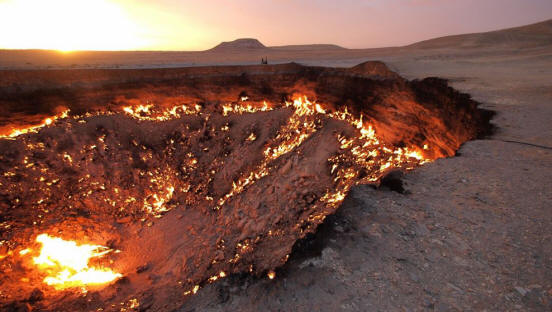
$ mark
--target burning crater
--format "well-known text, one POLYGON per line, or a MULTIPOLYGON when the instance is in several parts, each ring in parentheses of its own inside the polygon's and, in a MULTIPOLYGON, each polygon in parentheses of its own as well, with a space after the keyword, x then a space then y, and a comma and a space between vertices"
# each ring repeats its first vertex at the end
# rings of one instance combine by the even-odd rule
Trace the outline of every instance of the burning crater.
POLYGON ((273 278, 273 269, 285 263, 294 243, 315 228, 339 207, 350 188, 357 184, 378 184, 381 178, 392 170, 409 170, 440 157, 452 156, 462 143, 489 132, 490 113, 477 108, 477 103, 448 87, 445 81, 435 78, 408 82, 375 61, 347 69, 308 67, 297 65, 215 67, 145 70, 7 71, 0 73, 2 108, 0 151, 0 304, 4 309, 25 307, 46 310, 125 310, 140 309, 169 310, 180 306, 203 285, 233 273, 248 272, 273 278))

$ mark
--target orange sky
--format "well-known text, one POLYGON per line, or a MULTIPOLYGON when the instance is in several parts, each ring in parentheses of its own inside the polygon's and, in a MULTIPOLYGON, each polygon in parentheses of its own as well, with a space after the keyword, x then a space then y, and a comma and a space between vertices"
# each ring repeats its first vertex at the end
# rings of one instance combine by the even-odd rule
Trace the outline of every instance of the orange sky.
POLYGON ((266 45, 306 44, 311 43, 332 43, 351 48, 364 48, 403 45, 443 35, 485 31, 532 23, 552 17, 552 1, 548 0, 253 0, 158 0, 154 1, 142 0, 0 0, 0 48, 17 49, 36 48, 66 50, 198 50, 207 49, 221 42, 244 37, 257 38, 266 45))

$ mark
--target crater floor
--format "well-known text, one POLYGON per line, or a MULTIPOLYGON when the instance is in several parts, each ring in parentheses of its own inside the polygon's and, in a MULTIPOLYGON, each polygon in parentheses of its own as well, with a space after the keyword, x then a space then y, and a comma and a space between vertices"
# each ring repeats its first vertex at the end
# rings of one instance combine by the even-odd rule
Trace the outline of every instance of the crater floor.
POLYGON ((347 69, 292 65, 197 68, 193 69, 45 71, 30 73, 24 71, 2 72, 17 85, 9 84, 2 91, 5 114, 2 118, 1 166, 2 266, 2 302, 7 309, 29 306, 39 309, 120 309, 146 308, 165 310, 179 308, 203 287, 230 275, 230 281, 242 276, 268 276, 273 280, 276 269, 287 263, 294 243, 315 232, 318 225, 335 212, 354 185, 378 186, 381 178, 397 170, 408 171, 439 158, 453 156, 463 142, 489 134, 491 112, 478 108, 478 103, 451 88, 441 78, 407 81, 377 62, 369 62, 347 69), (111 285, 54 288, 42 282, 68 277, 55 265, 47 269, 36 265, 41 246, 33 239, 43 233, 77 242, 99 244, 111 252, 92 264, 124 276, 111 285), (24 79, 32 73, 33 81, 24 79))

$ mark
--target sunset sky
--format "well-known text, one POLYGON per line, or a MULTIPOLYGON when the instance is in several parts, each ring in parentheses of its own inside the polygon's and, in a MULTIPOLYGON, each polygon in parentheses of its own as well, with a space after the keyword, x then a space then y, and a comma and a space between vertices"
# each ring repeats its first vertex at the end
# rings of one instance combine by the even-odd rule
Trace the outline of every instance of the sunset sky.
POLYGON ((546 0, 204 0, 199 1, 183 0, 0 0, 0 48, 17 49, 34 48, 68 50, 200 50, 207 49, 221 42, 245 37, 256 38, 268 46, 293 44, 332 43, 351 48, 365 48, 404 45, 418 41, 446 35, 493 30, 532 23, 552 18, 552 0, 546 0))

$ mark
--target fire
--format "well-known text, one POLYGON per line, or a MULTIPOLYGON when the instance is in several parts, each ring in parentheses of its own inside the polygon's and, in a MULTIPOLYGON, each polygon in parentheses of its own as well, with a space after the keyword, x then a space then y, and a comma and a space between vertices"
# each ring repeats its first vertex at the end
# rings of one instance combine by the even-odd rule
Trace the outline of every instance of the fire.
POLYGON ((300 97, 291 102, 286 102, 286 106, 294 108, 294 113, 290 118, 287 125, 282 129, 274 141, 284 141, 276 147, 270 147, 265 149, 264 153, 269 159, 273 160, 289 152, 301 144, 316 131, 315 119, 313 116, 317 113, 324 112, 318 104, 314 104, 305 97, 300 97))
MULTIPOLYGON (((428 147, 426 143, 423 147, 396 147, 387 145, 380 141, 373 126, 361 115, 356 117, 345 108, 341 110, 334 110, 310 100, 304 95, 278 105, 269 104, 264 101, 254 102, 244 95, 239 101, 221 106, 223 115, 265 112, 282 108, 291 109, 292 113, 287 122, 279 130, 276 136, 266 142, 262 150, 263 160, 250 171, 242 172, 238 178, 233 181, 231 190, 217 199, 207 195, 205 199, 216 202, 214 209, 219 210, 228 200, 244 191, 259 180, 271 174, 274 169, 274 162, 282 156, 294 151, 319 130, 325 119, 332 119, 344 122, 356 129, 357 133, 349 137, 337 132, 336 137, 340 148, 340 152, 327 160, 335 184, 319 200, 327 205, 336 206, 340 204, 351 187, 356 184, 376 182, 388 171, 394 168, 409 170, 430 160, 423 156, 428 147)), ((137 196, 129 192, 121 193, 115 191, 115 197, 105 197, 105 203, 116 208, 119 204, 121 212, 138 203, 142 203, 142 211, 154 217, 159 218, 173 207, 172 199, 190 191, 191 184, 173 180, 180 173, 169 168, 156 168, 145 172, 140 172, 140 177, 149 182, 149 190, 142 196, 137 196)), ((209 111, 202 112, 202 106, 197 104, 181 104, 173 106, 157 106, 147 101, 146 103, 122 107, 120 113, 141 121, 160 122, 181 118, 186 115, 196 115, 203 113, 209 118, 209 111)), ((57 115, 47 118, 39 125, 14 130, 8 135, 0 135, 0 138, 12 138, 23 133, 36 132, 41 128, 51 125, 57 120, 68 116, 68 110, 57 115)), ((98 143, 81 150, 82 155, 94 150, 105 149, 105 136, 99 136, 98 143)), ((63 160, 70 166, 77 166, 81 163, 75 155, 62 153, 63 160)), ((190 154, 190 158, 184 170, 186 175, 195 170, 197 162, 194 155, 190 154)), ((150 160, 155 156, 142 145, 143 152, 139 156, 144 163, 150 160)), ((94 115, 111 114, 116 112, 105 112, 72 117, 79 122, 86 122, 83 118, 93 117, 94 115)), ((38 180, 49 186, 55 184, 57 180, 44 178, 45 170, 38 180)), ((29 144, 28 148, 44 150, 44 143, 29 144)), ((250 142, 257 140, 257 135, 251 132, 245 141, 250 142)), ((25 159, 23 165, 27 168, 34 168, 35 164, 25 159)), ((89 182, 102 190, 106 190, 105 185, 94 182, 89 182)), ((82 189, 85 197, 91 195, 94 191, 82 189)), ((15 176, 15 172, 4 172, 5 177, 15 176)), ((228 124, 221 128, 221 132, 229 130, 228 124)), ((37 201, 38 206, 46 200, 41 199, 37 201)), ((133 145, 138 146, 138 142, 132 141, 133 145)))
MULTIPOLYGON (((225 117, 230 113, 242 114, 247 113, 263 112, 272 110, 273 108, 269 106, 264 100, 261 105, 254 105, 250 103, 246 104, 239 104, 237 103, 232 105, 232 104, 223 105, 222 107, 223 111, 222 112, 225 117)), ((249 97, 242 97, 241 102, 248 101, 249 97)))
MULTIPOLYGON (((269 163, 277 159, 281 156, 291 151, 302 143, 316 131, 314 116, 317 112, 323 111, 319 105, 317 107, 305 97, 300 97, 291 102, 286 102, 284 106, 293 108, 294 112, 284 127, 279 132, 273 142, 279 143, 275 146, 269 146, 265 148, 263 152, 265 159, 258 165, 256 169, 244 175, 238 180, 233 182, 233 186, 231 191, 219 199, 218 204, 214 209, 219 210, 230 198, 240 193, 258 180, 270 174, 269 163)), ((223 115, 226 116, 230 111, 238 114, 251 113, 255 113, 261 111, 268 111, 273 109, 264 101, 261 107, 255 107, 250 104, 246 106, 234 105, 236 106, 228 105, 223 106, 223 115)))
MULTIPOLYGON (((257 113, 280 109, 290 110, 291 114, 271 138, 265 138, 261 132, 251 131, 244 134, 243 143, 251 145, 253 141, 265 140, 254 144, 259 144, 262 158, 255 164, 237 175, 228 191, 217 198, 211 193, 204 191, 205 187, 188 178, 201 167, 198 155, 191 151, 176 153, 178 144, 175 138, 167 137, 165 151, 179 159, 179 168, 173 168, 168 164, 139 171, 136 177, 144 191, 137 193, 120 185, 110 185, 87 174, 77 181, 82 198, 98 196, 105 204, 118 209, 123 216, 133 212, 145 222, 147 215, 159 219, 168 211, 180 205, 194 203, 199 196, 212 203, 211 209, 221 210, 225 204, 254 184, 278 170, 278 160, 300 148, 306 141, 319 134, 329 119, 345 124, 347 131, 332 131, 337 145, 334 153, 328 155, 327 164, 332 183, 311 202, 311 213, 293 228, 300 233, 311 230, 325 219, 328 210, 321 207, 337 207, 342 203, 351 187, 358 184, 376 182, 389 171, 395 168, 409 170, 429 161, 424 155, 429 148, 427 144, 420 146, 397 147, 380 140, 373 124, 362 115, 355 115, 345 108, 337 110, 322 105, 303 96, 277 105, 251 101, 243 96, 240 102, 219 106, 222 110, 214 113, 223 115, 257 113)), ((123 275, 108 268, 93 266, 89 262, 103 257, 113 250, 100 245, 81 244, 42 234, 35 240, 42 244, 40 255, 32 259, 36 266, 47 275, 42 282, 57 289, 61 289, 108 284, 123 275)), ((186 115, 202 115, 206 123, 213 111, 200 105, 178 105, 170 107, 158 107, 147 102, 143 104, 122 107, 120 111, 96 114, 124 114, 130 118, 146 122, 161 122, 182 118, 186 115)), ((99 134, 78 151, 61 152, 57 155, 67 167, 81 168, 91 163, 89 155, 109 151, 106 147, 114 144, 114 136, 99 134)), ((48 169, 26 155, 22 160, 22 169, 36 173, 36 181, 44 184, 43 188, 49 191, 59 182, 59 178, 50 175, 48 169)), ((126 156, 130 162, 139 160, 145 164, 159 156, 144 144, 132 139, 130 143, 138 152, 126 156)), ((237 263, 247 253, 251 253, 255 248, 255 242, 247 240, 237 243, 233 259, 225 259, 230 263, 237 263)), ((24 129, 19 129, 7 137, 13 137, 18 133, 37 132, 39 128, 51 125, 58 119, 67 117, 67 112, 46 119, 39 125, 24 129)), ((27 137, 23 137, 29 150, 43 151, 47 148, 43 142, 34 142, 27 137)), ((92 118, 93 114, 87 113, 82 116, 73 116, 68 125, 88 122, 83 118, 92 118)), ((208 186, 217 172, 217 164, 213 164, 206 173, 208 186)), ((216 127, 227 135, 231 127, 230 123, 222 123, 216 127)), ((227 275, 223 270, 209 278, 207 282, 213 282, 227 275)), ((7 180, 16 176, 17 170, 3 172, 1 176, 7 180)), ((35 200, 35 205, 40 206, 49 201, 48 196, 35 200)), ((20 250, 20 256, 37 255, 30 249, 20 250)), ((197 285, 184 294, 195 294, 201 287, 197 285)), ((218 132, 214 126, 201 131, 218 132)), ((275 272, 269 271, 268 278, 275 279, 275 272)), ((268 235, 278 235, 273 231, 268 230, 268 235)))
POLYGON ((83 244, 79 245, 73 241, 67 241, 57 237, 53 237, 47 234, 39 234, 35 240, 43 245, 42 246, 39 256, 33 258, 33 263, 41 270, 49 275, 42 280, 46 284, 54 287, 59 290, 90 285, 102 285, 114 281, 123 275, 115 272, 106 268, 89 267, 89 261, 93 258, 100 258, 113 250, 100 245, 83 244))
MULTIPOLYGON (((328 160, 331 166, 331 173, 335 175, 334 181, 337 187, 329 191, 319 200, 327 205, 338 206, 344 199, 348 191, 353 185, 368 182, 376 182, 389 168, 402 167, 408 170, 431 160, 423 158, 423 154, 414 147, 396 148, 388 147, 380 142, 372 125, 363 120, 363 116, 356 118, 346 108, 341 111, 329 112, 319 104, 310 100, 305 96, 300 96, 289 102, 285 102, 284 107, 290 108, 294 110, 287 123, 281 129, 271 143, 267 145, 263 151, 265 158, 254 170, 243 175, 236 181, 234 181, 231 191, 219 199, 218 204, 215 209, 219 209, 232 197, 240 193, 260 179, 270 174, 271 170, 271 162, 292 151, 300 145, 317 131, 317 122, 323 117, 328 117, 346 122, 358 130, 359 134, 351 138, 337 135, 342 153, 328 160), (358 179, 360 173, 358 168, 364 168, 371 173, 363 179, 358 179), (357 168, 349 167, 353 163, 357 168)), ((224 105, 222 114, 225 116, 232 112, 237 114, 252 113, 274 109, 263 102, 263 106, 257 107, 250 105, 224 105)), ((426 144, 423 150, 427 150, 426 144)))
POLYGON ((184 115, 198 114, 201 110, 201 107, 198 103, 192 106, 182 105, 178 105, 165 109, 158 109, 152 104, 146 104, 148 105, 127 106, 122 108, 123 112, 132 117, 139 120, 156 121, 165 121, 174 119, 179 118, 184 115))
POLYGON ((6 133, 0 133, 0 139, 6 138, 8 139, 12 139, 16 137, 24 134, 38 132, 42 128, 48 126, 52 124, 59 119, 63 119, 68 117, 69 110, 68 109, 58 114, 47 118, 46 118, 41 122, 37 124, 20 128, 12 129, 6 133))
POLYGON ((166 193, 163 195, 154 194, 149 198, 154 201, 150 203, 145 197, 144 202, 145 210, 149 213, 153 215, 158 218, 162 216, 161 214, 170 210, 164 204, 169 201, 172 197, 175 189, 171 186, 166 188, 166 193))

